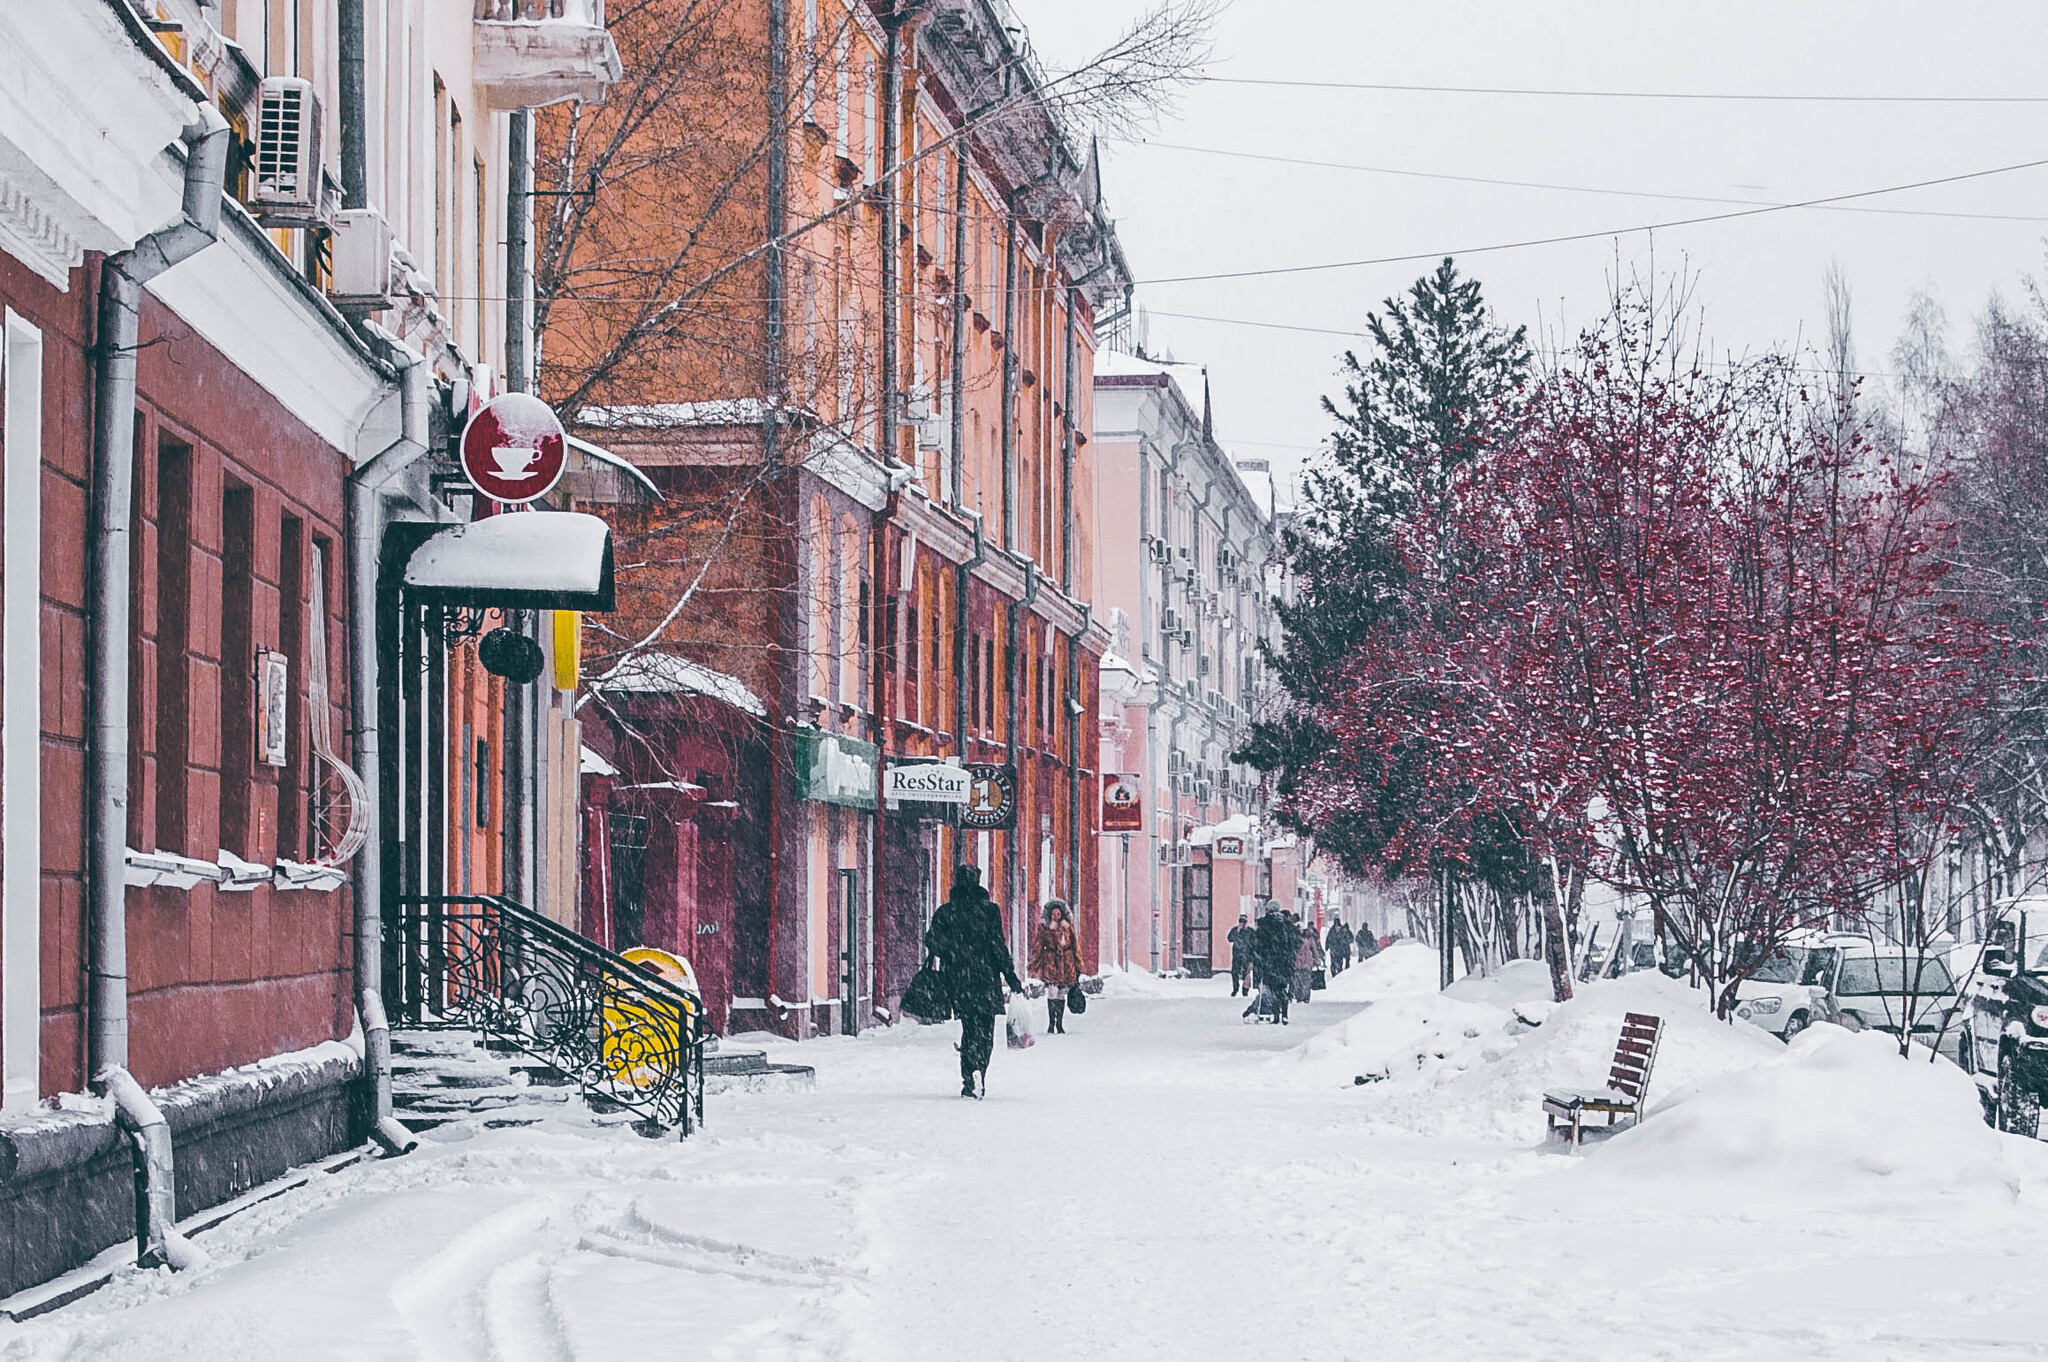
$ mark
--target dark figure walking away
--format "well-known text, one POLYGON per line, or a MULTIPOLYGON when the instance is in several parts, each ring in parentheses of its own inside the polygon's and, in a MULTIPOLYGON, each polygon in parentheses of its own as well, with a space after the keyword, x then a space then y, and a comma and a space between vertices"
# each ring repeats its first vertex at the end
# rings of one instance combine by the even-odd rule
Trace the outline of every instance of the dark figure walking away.
POLYGON ((1258 978, 1262 988, 1271 993, 1278 1022, 1289 1025, 1289 996, 1295 959, 1300 945, 1300 934, 1285 912, 1270 908, 1261 918, 1256 929, 1254 946, 1258 978))
POLYGON ((1350 928, 1339 918, 1330 929, 1326 939, 1331 977, 1341 974, 1349 966, 1354 938, 1350 928))
POLYGON ((1246 915, 1240 914, 1237 924, 1228 934, 1227 939, 1231 949, 1232 997, 1238 996, 1241 992, 1250 996, 1254 991, 1252 977, 1255 949, 1255 929, 1250 926, 1246 915))
POLYGON ((1354 946, 1357 960, 1360 965, 1380 952, 1382 946, 1368 924, 1362 923, 1354 938, 1354 946))
POLYGON ((927 951, 939 962, 952 996, 955 1011, 961 1022, 960 1065, 963 1098, 985 1096, 985 1074, 993 1051, 996 1019, 1006 1006, 1005 982, 1011 992, 1023 992, 1003 934, 1000 913, 981 885, 979 869, 969 864, 956 867, 950 896, 933 917, 925 942, 927 951))
POLYGON ((1067 990, 1079 982, 1080 966, 1077 941, 1066 903, 1055 898, 1047 903, 1031 960, 1031 973, 1047 985, 1048 1034, 1063 1034, 1067 990))

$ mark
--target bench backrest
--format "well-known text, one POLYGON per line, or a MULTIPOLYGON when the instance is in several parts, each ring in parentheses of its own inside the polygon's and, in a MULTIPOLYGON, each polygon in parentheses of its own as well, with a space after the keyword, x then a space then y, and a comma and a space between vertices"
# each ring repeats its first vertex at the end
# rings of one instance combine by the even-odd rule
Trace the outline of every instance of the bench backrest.
POLYGON ((1662 1021, 1660 1017, 1632 1012, 1625 1015, 1609 1079, 1610 1086, 1626 1093, 1640 1104, 1646 1092, 1661 1035, 1662 1021))

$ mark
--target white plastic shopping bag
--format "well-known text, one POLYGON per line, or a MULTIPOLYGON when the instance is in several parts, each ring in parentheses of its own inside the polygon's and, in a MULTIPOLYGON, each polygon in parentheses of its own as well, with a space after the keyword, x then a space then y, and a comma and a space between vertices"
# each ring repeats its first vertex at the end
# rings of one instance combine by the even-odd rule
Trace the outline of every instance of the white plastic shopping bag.
POLYGON ((1034 1045, 1039 1029, 1029 1000, 1024 994, 1018 992, 1010 997, 1006 1010, 1006 1041, 1008 1048, 1015 1049, 1029 1048, 1034 1045))

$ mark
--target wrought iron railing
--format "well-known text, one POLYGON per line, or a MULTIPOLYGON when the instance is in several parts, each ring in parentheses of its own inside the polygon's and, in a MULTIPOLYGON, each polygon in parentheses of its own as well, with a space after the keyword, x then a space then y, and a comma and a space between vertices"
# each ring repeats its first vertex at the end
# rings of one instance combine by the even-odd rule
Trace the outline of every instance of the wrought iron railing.
POLYGON ((403 897, 391 926, 395 945, 396 1020, 411 1028, 473 1030, 554 1066, 578 1085, 594 1105, 627 1110, 654 1126, 689 1133, 703 1118, 705 1023, 700 999, 516 902, 497 896, 403 897))

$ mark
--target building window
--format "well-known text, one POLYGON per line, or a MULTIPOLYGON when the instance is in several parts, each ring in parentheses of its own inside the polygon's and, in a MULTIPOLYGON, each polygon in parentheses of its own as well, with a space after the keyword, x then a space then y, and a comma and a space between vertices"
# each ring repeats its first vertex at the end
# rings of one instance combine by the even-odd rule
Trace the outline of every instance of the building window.
POLYGON ((488 740, 478 739, 475 743, 474 769, 475 807, 475 823, 478 828, 488 828, 491 823, 492 792, 491 771, 491 750, 488 740))
POLYGON ((877 181, 879 149, 879 96, 877 66, 873 59, 867 59, 863 67, 864 96, 863 175, 865 183, 872 184, 877 181))
POLYGON ((255 645, 253 636, 255 535, 253 490, 228 484, 222 494, 222 627, 219 666, 220 802, 219 846, 251 860, 261 856, 261 849, 250 841, 254 767, 254 686, 255 645))
POLYGON ((279 785, 277 855, 297 859, 311 859, 317 850, 309 845, 309 799, 301 696, 310 696, 314 680, 307 661, 308 612, 313 613, 313 627, 318 627, 324 603, 308 601, 304 562, 305 530, 302 519, 286 514, 280 520, 279 617, 279 647, 286 657, 290 699, 286 710, 286 762, 279 785))
POLYGON ((190 741, 190 570, 192 447, 161 435, 158 444, 158 469, 155 644, 156 650, 155 749, 156 849, 187 853, 187 788, 190 741))

